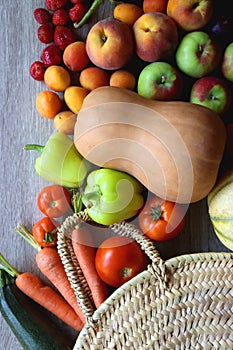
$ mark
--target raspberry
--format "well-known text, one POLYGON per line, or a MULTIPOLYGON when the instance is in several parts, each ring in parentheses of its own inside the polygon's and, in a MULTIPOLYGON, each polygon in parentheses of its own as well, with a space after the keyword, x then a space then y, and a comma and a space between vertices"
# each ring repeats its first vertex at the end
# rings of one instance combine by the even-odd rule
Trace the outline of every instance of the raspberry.
POLYGON ((65 25, 67 24, 69 20, 69 16, 68 12, 64 9, 59 9, 55 11, 52 18, 52 21, 54 25, 65 25))
POLYGON ((42 61, 46 67, 53 65, 61 65, 62 61, 62 52, 59 47, 53 44, 52 44, 48 46, 42 51, 41 58, 42 61))
POLYGON ((82 18, 86 12, 86 10, 83 4, 79 3, 75 4, 69 11, 69 16, 71 20, 71 21, 75 22, 79 22, 82 18))
POLYGON ((43 8, 36 8, 34 11, 34 17, 36 21, 40 24, 44 24, 50 22, 52 18, 52 17, 48 10, 47 10, 43 8))
POLYGON ((38 29, 37 36, 38 34, 38 39, 43 43, 51 43, 53 41, 54 31, 54 26, 49 23, 45 23, 47 24, 42 24, 38 29))
POLYGON ((76 39, 75 34, 72 29, 69 28, 64 26, 58 26, 60 25, 56 26, 54 34, 54 41, 57 46, 62 50, 64 50, 69 44, 73 43, 76 39))
POLYGON ((30 74, 33 79, 40 81, 44 80, 44 75, 46 68, 44 64, 40 61, 36 61, 32 63, 30 67, 30 74))
POLYGON ((61 8, 64 8, 67 4, 67 0, 45 0, 45 5, 47 9, 51 11, 55 11, 61 8))

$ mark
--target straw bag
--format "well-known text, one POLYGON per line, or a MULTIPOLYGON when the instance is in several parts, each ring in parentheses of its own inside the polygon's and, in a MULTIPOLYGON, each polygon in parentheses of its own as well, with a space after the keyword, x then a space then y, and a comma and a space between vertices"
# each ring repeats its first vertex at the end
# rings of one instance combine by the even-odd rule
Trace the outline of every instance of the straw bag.
POLYGON ((140 350, 144 349, 163 350, 181 349, 204 350, 233 350, 233 253, 204 253, 179 256, 166 261, 162 260, 153 243, 139 231, 134 224, 124 222, 109 226, 115 234, 131 237, 137 241, 152 261, 147 269, 113 292, 111 296, 95 311, 89 289, 73 252, 70 235, 73 230, 80 222, 89 220, 87 213, 85 211, 67 218, 59 229, 58 240, 58 249, 68 277, 77 297, 79 303, 87 320, 86 324, 77 339, 74 349, 102 350, 117 349, 117 350, 132 349, 140 350))

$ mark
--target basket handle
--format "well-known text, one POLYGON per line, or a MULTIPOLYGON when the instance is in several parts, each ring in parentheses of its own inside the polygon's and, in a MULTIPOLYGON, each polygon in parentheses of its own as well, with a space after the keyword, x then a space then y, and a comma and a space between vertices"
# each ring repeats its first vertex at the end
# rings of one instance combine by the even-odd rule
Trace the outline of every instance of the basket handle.
MULTIPOLYGON (((81 222, 87 222, 91 220, 87 213, 86 209, 84 210, 67 217, 58 230, 58 252, 61 258, 66 273, 71 285, 75 292, 78 303, 83 312, 84 316, 88 319, 92 316, 95 310, 95 307, 90 289, 76 258, 72 245, 71 235, 73 230, 79 226, 81 222)), ((113 224, 108 227, 117 235, 134 239, 141 247, 150 259, 152 263, 148 266, 148 270, 164 285, 166 281, 165 263, 161 258, 152 241, 141 232, 134 224, 124 221, 122 222, 113 224)))

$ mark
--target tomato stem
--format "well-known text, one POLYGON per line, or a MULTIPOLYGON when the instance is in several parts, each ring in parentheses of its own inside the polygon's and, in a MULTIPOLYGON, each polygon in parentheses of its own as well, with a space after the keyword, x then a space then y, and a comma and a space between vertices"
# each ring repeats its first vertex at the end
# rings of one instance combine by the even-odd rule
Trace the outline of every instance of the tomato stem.
POLYGON ((150 214, 154 222, 155 221, 156 221, 160 219, 162 215, 161 205, 159 204, 158 203, 157 207, 151 207, 150 210, 150 214))

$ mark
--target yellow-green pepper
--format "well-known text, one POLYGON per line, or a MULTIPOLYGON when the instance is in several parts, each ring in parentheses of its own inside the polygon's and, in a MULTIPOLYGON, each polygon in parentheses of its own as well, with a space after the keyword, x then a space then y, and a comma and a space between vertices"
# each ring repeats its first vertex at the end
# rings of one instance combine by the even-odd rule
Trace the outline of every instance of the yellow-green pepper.
POLYGON ((82 198, 83 204, 86 206, 88 214, 92 220, 100 224, 108 225, 131 218, 136 215, 138 211, 144 204, 144 199, 142 194, 143 186, 133 177, 123 172, 111 169, 103 168, 104 169, 93 170, 87 177, 87 183, 82 198))
POLYGON ((23 149, 30 150, 37 150, 41 152, 41 155, 36 159, 35 168, 36 171, 40 176, 49 181, 69 188, 76 188, 80 186, 83 182, 87 174, 88 164, 84 158, 80 155, 73 142, 68 136, 62 133, 56 132, 51 135, 45 146, 34 144, 27 144, 23 149))

